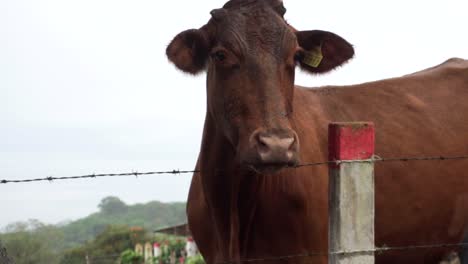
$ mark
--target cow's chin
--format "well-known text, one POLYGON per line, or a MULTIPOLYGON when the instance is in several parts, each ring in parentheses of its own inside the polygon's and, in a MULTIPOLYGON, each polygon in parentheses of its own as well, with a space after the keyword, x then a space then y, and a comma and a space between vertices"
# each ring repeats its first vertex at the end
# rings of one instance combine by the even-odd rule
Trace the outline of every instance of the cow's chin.
POLYGON ((264 163, 246 164, 248 170, 249 170, 256 173, 256 174, 267 175, 272 175, 276 174, 285 170, 294 169, 294 167, 298 164, 294 162, 290 162, 288 163, 264 163))

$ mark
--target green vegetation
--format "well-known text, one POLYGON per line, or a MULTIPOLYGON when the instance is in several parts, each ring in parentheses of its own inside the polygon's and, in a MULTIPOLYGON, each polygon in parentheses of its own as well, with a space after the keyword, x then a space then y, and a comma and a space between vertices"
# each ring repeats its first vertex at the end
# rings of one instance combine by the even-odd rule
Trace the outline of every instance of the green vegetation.
POLYGON ((154 263, 170 263, 171 255, 172 251, 174 254, 174 258, 178 259, 184 255, 182 253, 185 249, 185 242, 186 244, 185 238, 178 237, 174 236, 170 236, 161 234, 157 234, 154 240, 154 241, 160 243, 158 244, 162 245, 161 250, 162 248, 161 256, 154 258, 154 263))
POLYGON ((199 254, 195 256, 187 259, 187 264, 205 264, 205 262, 202 256, 202 255, 199 254))
POLYGON ((6 248, 4 248, 1 241, 0 242, 0 263, 5 264, 10 264, 12 263, 6 251, 6 248))
POLYGON ((120 257, 121 259, 121 264, 136 264, 140 263, 144 260, 143 256, 142 256, 138 254, 132 250, 131 249, 127 249, 122 253, 120 257))
POLYGON ((48 263, 53 264, 58 262, 60 258, 60 253, 58 249, 63 238, 63 234, 56 227, 43 224, 35 220, 31 220, 24 223, 15 223, 7 226, 6 230, 8 233, 0 235, 0 240, 3 242, 9 257, 11 259, 18 264, 41 263, 48 263))
POLYGON ((108 226, 102 233, 98 234, 96 238, 82 246, 66 251, 63 256, 60 263, 63 264, 82 264, 85 259, 88 259, 92 263, 112 264, 116 262, 123 251, 133 247, 137 243, 141 243, 150 240, 152 236, 151 233, 143 229, 133 230, 126 226, 108 226))
POLYGON ((44 264, 63 264, 84 263, 87 254, 89 258, 103 256, 103 259, 99 259, 99 263, 114 263, 125 250, 133 248, 134 242, 151 241, 153 236, 152 230, 185 222, 185 203, 163 203, 154 201, 146 204, 140 204, 129 206, 116 197, 105 197, 98 206, 100 211, 87 217, 62 226, 47 225, 35 220, 31 220, 8 225, 0 235, 0 239, 7 251, 10 258, 17 264, 27 263, 44 264), (137 229, 131 229, 135 226, 141 227, 137 229))
POLYGON ((92 239, 105 230, 106 226, 111 225, 116 225, 137 226, 142 227, 148 230, 154 230, 162 227, 179 224, 186 221, 185 210, 185 203, 163 203, 155 201, 144 204, 139 204, 128 206, 116 197, 107 197, 102 200, 98 206, 100 211, 82 219, 73 222, 63 227, 64 237, 65 243, 68 248, 80 245, 84 242, 92 239))

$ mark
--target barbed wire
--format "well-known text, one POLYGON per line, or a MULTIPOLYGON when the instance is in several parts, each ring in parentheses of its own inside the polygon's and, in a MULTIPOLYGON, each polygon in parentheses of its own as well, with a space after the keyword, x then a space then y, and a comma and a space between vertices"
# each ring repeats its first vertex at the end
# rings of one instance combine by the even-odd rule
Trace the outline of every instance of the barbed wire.
MULTIPOLYGON (((100 178, 107 177, 127 177, 132 176, 136 177, 140 176, 159 175, 175 175, 199 173, 202 171, 198 170, 171 170, 169 171, 131 172, 119 173, 92 174, 76 176, 54 177, 37 178, 17 180, 5 180, 7 179, 0 180, 0 184, 17 183, 25 183, 45 181, 67 180, 100 178)), ((375 155, 371 159, 357 160, 340 160, 320 162, 304 163, 286 168, 291 169, 295 169, 304 167, 321 166, 335 164, 337 165, 347 163, 392 162, 428 161, 439 161, 462 160, 468 159, 468 155, 464 156, 442 156, 420 157, 395 157, 385 158, 375 155)))
MULTIPOLYGON (((325 253, 323 252, 312 252, 274 257, 259 258, 245 259, 241 259, 240 263, 263 262, 277 260, 287 260, 299 258, 336 255, 344 255, 374 253, 383 253, 389 251, 397 251, 438 248, 468 248, 468 243, 445 243, 441 244, 421 245, 404 246, 390 247, 386 246, 363 250, 341 251, 325 253)), ((340 160, 320 162, 304 163, 288 168, 291 169, 314 166, 337 165, 347 163, 365 163, 388 162, 400 162, 423 161, 438 161, 461 160, 468 160, 468 155, 464 156, 442 156, 420 157, 396 157, 384 158, 374 155, 371 159, 357 160, 340 160)), ((93 174, 76 176, 58 177, 49 177, 32 179, 16 180, 1 180, 0 184, 15 183, 26 183, 31 182, 63 180, 86 179, 106 177, 124 177, 135 176, 133 177, 152 175, 176 175, 183 174, 200 173, 200 170, 172 170, 170 171, 133 172, 121 173, 93 174)), ((236 264, 240 261, 227 261, 225 262, 220 262, 217 264, 236 264)), ((99 258, 102 256, 94 256, 93 259, 99 258)))
MULTIPOLYGON (((217 262, 217 264, 233 264, 246 263, 265 262, 279 260, 288 260, 300 258, 317 257, 322 256, 345 255, 368 254, 376 253, 377 254, 381 254, 385 252, 392 251, 417 250, 439 248, 468 248, 468 243, 443 243, 439 244, 420 245, 402 246, 398 246, 392 247, 386 246, 378 247, 374 249, 355 250, 345 251, 340 251, 327 253, 323 252, 313 252, 303 253, 273 257, 242 259, 238 261, 233 261, 217 262)), ((89 260, 97 260, 114 258, 121 257, 117 254, 113 255, 91 256, 90 255, 89 260)))
POLYGON ((174 175, 179 174, 197 173, 201 171, 195 170, 188 171, 182 170, 173 170, 171 171, 164 171, 142 172, 135 172, 119 173, 97 174, 82 175, 78 176, 54 177, 49 177, 32 179, 16 180, 0 180, 0 184, 15 183, 25 183, 32 182, 47 181, 51 182, 57 180, 63 180, 86 179, 96 178, 109 177, 127 177, 132 176, 136 177, 141 176, 153 175, 174 174, 174 175))
POLYGON ((313 166, 330 165, 335 164, 337 165, 345 163, 358 163, 381 162, 399 162, 422 161, 442 161, 457 160, 461 160, 468 159, 468 155, 464 156, 441 156, 419 157, 397 157, 383 158, 375 154, 371 159, 357 160, 342 160, 330 161, 310 163, 305 163, 298 165, 294 166, 294 168, 306 167, 313 166))
POLYGON ((277 260, 287 260, 300 258, 315 257, 322 256, 345 255, 368 254, 376 253, 377 254, 381 254, 385 252, 392 251, 415 250, 439 248, 468 248, 468 243, 443 243, 439 244, 417 245, 388 247, 388 246, 379 247, 372 249, 341 251, 327 253, 323 252, 311 252, 273 257, 242 259, 239 261, 231 261, 219 262, 216 264, 235 264, 242 263, 265 262, 277 260))

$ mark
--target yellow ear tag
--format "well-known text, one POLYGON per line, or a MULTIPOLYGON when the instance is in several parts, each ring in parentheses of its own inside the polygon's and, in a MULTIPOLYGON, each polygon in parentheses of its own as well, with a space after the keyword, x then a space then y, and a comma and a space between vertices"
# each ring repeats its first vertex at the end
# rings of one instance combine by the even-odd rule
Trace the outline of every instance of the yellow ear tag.
POLYGON ((306 51, 304 53, 304 57, 302 61, 303 63, 308 65, 314 68, 316 68, 319 66, 323 59, 323 55, 321 49, 321 45, 308 51, 306 51))

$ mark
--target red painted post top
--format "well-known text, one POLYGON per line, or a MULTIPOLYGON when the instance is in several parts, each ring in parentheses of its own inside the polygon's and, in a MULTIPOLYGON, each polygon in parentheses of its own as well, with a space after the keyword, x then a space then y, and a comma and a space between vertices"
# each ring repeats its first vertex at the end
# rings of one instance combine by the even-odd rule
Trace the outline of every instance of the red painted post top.
POLYGON ((370 159, 374 155, 375 139, 375 133, 374 124, 370 122, 352 122, 348 123, 333 123, 329 124, 329 161, 342 160, 355 160, 370 159))

